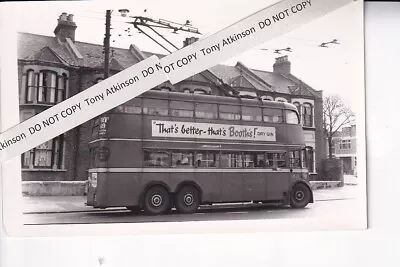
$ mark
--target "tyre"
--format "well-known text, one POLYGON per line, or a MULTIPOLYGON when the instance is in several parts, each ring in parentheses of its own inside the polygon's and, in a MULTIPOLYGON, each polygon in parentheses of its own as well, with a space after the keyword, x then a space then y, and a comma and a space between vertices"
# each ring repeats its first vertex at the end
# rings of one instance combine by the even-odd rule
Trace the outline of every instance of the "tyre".
POLYGON ((154 186, 150 188, 146 191, 146 192, 143 199, 143 207, 146 213, 156 215, 163 214, 167 212, 171 207, 171 201, 169 193, 164 187, 160 186, 154 186))
POLYGON ((199 190, 196 187, 188 185, 181 188, 177 194, 175 196, 175 201, 174 201, 176 209, 181 213, 192 213, 196 212, 200 204, 201 199, 199 190))
POLYGON ((290 206, 293 208, 302 208, 306 207, 309 203, 311 199, 311 194, 310 190, 305 184, 301 183, 296 183, 293 187, 290 194, 290 206))

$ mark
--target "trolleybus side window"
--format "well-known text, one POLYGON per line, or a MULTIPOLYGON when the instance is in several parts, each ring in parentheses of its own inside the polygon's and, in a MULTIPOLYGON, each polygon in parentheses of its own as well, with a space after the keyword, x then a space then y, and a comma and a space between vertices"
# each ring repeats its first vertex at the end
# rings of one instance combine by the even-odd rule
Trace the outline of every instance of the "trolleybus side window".
POLYGON ((194 104, 190 102, 180 101, 171 101, 170 104, 171 111, 171 115, 177 117, 188 117, 192 118, 194 113, 194 104))
POLYGON ((171 153, 172 161, 172 167, 193 167, 193 165, 194 157, 192 152, 182 151, 174 151, 171 153))
POLYGON ((281 109, 263 108, 263 117, 265 122, 281 123, 283 122, 283 118, 282 111, 281 109))
POLYGON ((262 121, 261 108, 255 107, 248 107, 242 106, 242 120, 247 121, 262 121))
POLYGON ((209 104, 203 103, 199 103, 197 104, 196 105, 195 114, 196 118, 215 119, 219 118, 218 117, 218 113, 217 104, 209 104))
POLYGON ((170 156, 168 152, 164 151, 155 151, 145 150, 144 153, 144 166, 149 167, 170 167, 170 156))
POLYGON ((302 167, 301 158, 301 151, 293 151, 289 152, 290 167, 293 168, 300 168, 302 167))
POLYGON ((218 152, 206 151, 196 152, 196 166, 199 167, 207 167, 205 168, 212 167, 218 167, 219 165, 219 154, 218 152))
POLYGON ((243 166, 243 158, 241 153, 228 153, 224 152, 222 153, 221 154, 220 163, 222 168, 242 168, 243 166))
POLYGON ((120 113, 137 114, 141 114, 141 98, 135 98, 122 105, 116 107, 113 111, 115 113, 120 113))
POLYGON ((149 115, 159 115, 168 116, 168 102, 167 100, 153 99, 143 99, 143 113, 149 115))
POLYGON ((285 110, 286 118, 286 123, 291 124, 297 124, 301 123, 299 121, 299 117, 297 113, 295 111, 291 110, 285 110))
POLYGON ((224 105, 219 105, 219 117, 220 119, 233 120, 240 120, 240 106, 224 105))
POLYGON ((286 166, 286 164, 285 153, 267 153, 266 167, 271 168, 285 168, 286 166))

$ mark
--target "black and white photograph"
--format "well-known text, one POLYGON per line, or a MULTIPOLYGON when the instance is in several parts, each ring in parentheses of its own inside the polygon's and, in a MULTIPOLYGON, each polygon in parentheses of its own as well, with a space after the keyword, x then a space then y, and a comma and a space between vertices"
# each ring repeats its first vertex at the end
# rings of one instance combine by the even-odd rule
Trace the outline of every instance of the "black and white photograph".
MULTIPOLYGON (((24 227, 38 226, 56 230, 51 226, 70 227, 70 234, 83 225, 105 226, 116 231, 138 232, 157 227, 157 232, 226 231, 284 231, 361 230, 367 228, 367 209, 365 139, 363 1, 348 1, 349 3, 293 30, 261 43, 177 82, 167 80, 134 98, 95 116, 91 119, 21 154, 19 159, 17 196, 21 223, 24 227)), ((19 120, 23 122, 95 86, 102 86, 107 79, 151 57, 162 59, 190 46, 195 47, 198 42, 276 2, 256 0, 249 5, 241 1, 213 1, 201 1, 191 4, 177 0, 163 2, 134 0, 124 6, 102 5, 86 2, 18 4, 16 24, 18 92, 6 92, 18 95, 19 120)), ((177 60, 171 69, 183 67, 203 57, 212 57, 228 46, 262 30, 271 23, 284 23, 288 16, 301 16, 301 12, 312 8, 315 0, 294 2, 288 9, 225 38, 208 47, 197 46, 197 51, 177 60)), ((116 82, 91 97, 85 98, 30 128, 29 133, 39 135, 42 128, 50 127, 68 116, 80 116, 84 106, 99 105, 109 96, 125 90, 140 79, 137 75, 128 80, 116 82)), ((26 136, 20 135, 16 139, 0 140, 2 150, 26 136)), ((145 77, 152 74, 152 69, 140 73, 145 77)))

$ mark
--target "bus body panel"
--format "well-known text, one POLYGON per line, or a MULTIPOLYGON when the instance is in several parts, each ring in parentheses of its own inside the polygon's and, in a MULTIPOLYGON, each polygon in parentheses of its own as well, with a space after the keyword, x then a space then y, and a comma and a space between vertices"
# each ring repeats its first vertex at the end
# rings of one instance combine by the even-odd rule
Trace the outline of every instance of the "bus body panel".
POLYGON ((244 190, 243 194, 243 198, 245 201, 258 200, 265 200, 266 198, 266 191, 267 177, 266 173, 244 173, 243 182, 243 186, 244 190))
POLYGON ((288 172, 272 172, 267 174, 266 185, 266 200, 281 200, 285 197, 284 192, 288 192, 290 184, 290 176, 288 172))

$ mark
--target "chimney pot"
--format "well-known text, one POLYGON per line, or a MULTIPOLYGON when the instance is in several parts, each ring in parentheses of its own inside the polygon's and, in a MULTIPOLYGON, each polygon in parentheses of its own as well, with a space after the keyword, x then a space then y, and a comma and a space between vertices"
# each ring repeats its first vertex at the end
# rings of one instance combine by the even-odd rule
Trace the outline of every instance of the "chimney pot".
POLYGON ((74 21, 73 23, 73 14, 69 14, 69 16, 67 13, 63 12, 59 17, 57 25, 54 31, 54 33, 56 37, 59 41, 64 42, 66 41, 66 38, 69 38, 73 41, 75 41, 75 31, 77 27, 75 23, 74 21))
POLYGON ((69 14, 67 17, 67 19, 69 22, 73 22, 73 19, 74 15, 73 14, 69 14))
POLYGON ((183 47, 185 47, 194 43, 200 39, 196 37, 188 37, 190 38, 186 38, 183 42, 183 47))
POLYGON ((281 74, 290 74, 291 72, 291 64, 289 60, 287 55, 281 57, 279 57, 275 59, 275 62, 273 66, 273 72, 281 74))
POLYGON ((62 21, 66 21, 67 19, 67 14, 68 13, 64 12, 60 15, 59 20, 62 21))

